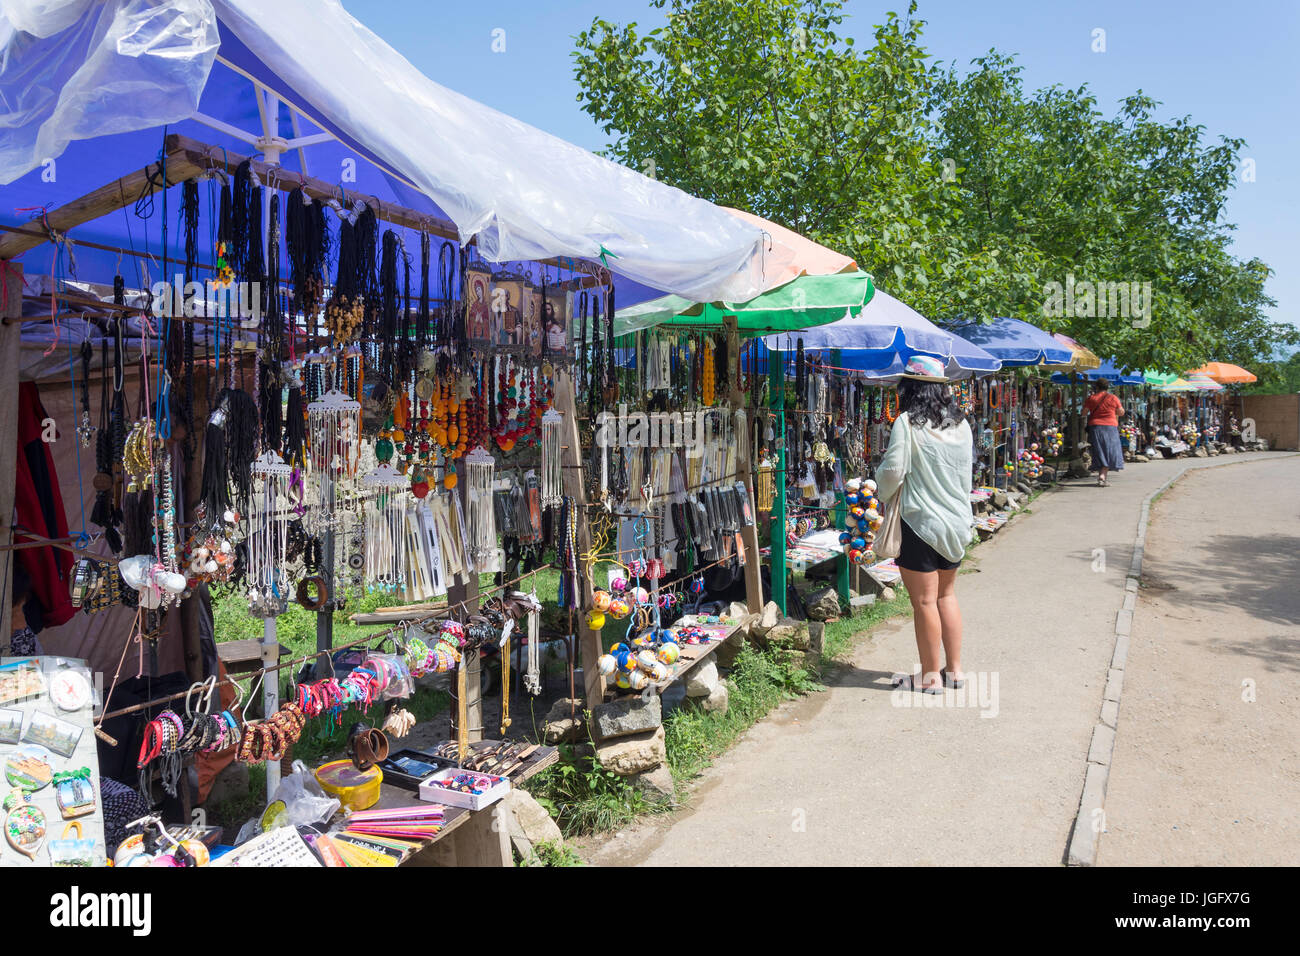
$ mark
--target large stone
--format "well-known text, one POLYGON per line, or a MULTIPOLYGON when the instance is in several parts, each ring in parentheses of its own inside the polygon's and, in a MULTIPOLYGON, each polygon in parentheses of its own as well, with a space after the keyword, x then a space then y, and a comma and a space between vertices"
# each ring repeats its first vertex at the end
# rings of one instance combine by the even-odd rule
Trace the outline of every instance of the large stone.
POLYGON ((700 705, 705 712, 725 714, 729 706, 729 689, 725 683, 720 682, 707 697, 701 700, 700 705))
POLYGON ((815 652, 820 656, 824 650, 824 635, 825 625, 823 622, 811 621, 808 623, 809 645, 809 650, 815 652))
POLYGON ((730 668, 744 646, 746 630, 742 628, 735 631, 725 640, 720 643, 713 656, 719 668, 730 668))
POLYGON ((895 590, 891 587, 884 587, 879 598, 882 603, 892 602, 895 598, 895 590))
POLYGON ((863 569, 859 575, 858 580, 864 594, 874 595, 878 598, 886 586, 878 580, 868 571, 863 569))
POLYGON ((598 745, 596 749, 596 757, 603 767, 618 775, 629 776, 651 770, 666 761, 665 735, 664 729, 661 725, 653 731, 615 739, 598 745))
POLYGON ((807 650, 809 646, 809 638, 807 623, 786 618, 765 634, 765 640, 769 646, 792 648, 801 651, 807 650))
POLYGON ((582 739, 585 733, 584 702, 578 699, 561 698, 554 703, 543 722, 543 742, 549 745, 574 742, 582 739))
MULTIPOLYGON (((709 695, 695 698, 688 698, 687 703, 690 708, 709 713, 725 714, 729 706, 729 696, 730 690, 726 682, 720 682, 709 695)), ((786 651, 781 653, 795 655, 791 660, 798 658, 798 663, 802 664, 802 657, 796 651, 786 651)))
POLYGON ((991 497, 992 504, 995 509, 1004 510, 1008 507, 1009 500, 1006 492, 999 489, 994 491, 991 497))
POLYGON ((686 673, 684 680, 687 697, 703 697, 710 694, 719 681, 719 677, 716 662, 711 659, 706 659, 686 673))
POLYGON ((1133 461, 1137 463, 1146 463, 1150 460, 1146 455, 1138 454, 1133 456, 1133 461))
POLYGON ((1068 475, 1072 478, 1085 478, 1089 477, 1089 462, 1083 458, 1077 458, 1070 462, 1068 475))
POLYGON ((776 626, 781 617, 780 607, 774 602, 770 601, 764 606, 759 620, 750 625, 750 632, 753 637, 763 637, 771 628, 776 626))
POLYGON ((841 612, 839 598, 835 588, 828 587, 810 593, 805 600, 808 619, 815 621, 824 621, 838 618, 841 612))
POLYGON ((1193 453, 1194 456, 1200 458, 1205 458, 1209 456, 1207 451, 1204 446, 1198 446, 1193 453))
POLYGON ((670 802, 675 801, 675 786, 672 774, 667 765, 661 765, 656 768, 633 775, 628 778, 628 782, 636 789, 640 791, 650 800, 657 803, 670 802))
POLYGON ((506 822, 513 849, 525 859, 537 843, 547 842, 558 846, 563 843, 563 836, 558 826, 543 807, 526 791, 512 788, 503 799, 506 822))
POLYGON ((660 698, 656 693, 644 696, 638 695, 620 697, 608 703, 600 704, 591 710, 592 731, 597 740, 604 740, 652 730, 662 724, 662 710, 660 698))
POLYGON ((1049 482, 1056 480, 1056 469, 1049 466, 1043 466, 1040 473, 1040 479, 1049 482))
POLYGON ((728 618, 734 622, 738 622, 746 618, 749 613, 747 605, 741 602, 732 602, 729 606, 726 613, 728 618))

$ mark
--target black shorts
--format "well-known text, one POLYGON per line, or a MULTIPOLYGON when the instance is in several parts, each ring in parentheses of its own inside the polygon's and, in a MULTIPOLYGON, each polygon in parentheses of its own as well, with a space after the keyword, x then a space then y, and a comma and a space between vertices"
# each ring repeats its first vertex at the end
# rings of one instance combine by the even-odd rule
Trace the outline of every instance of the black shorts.
POLYGON ((899 567, 914 572, 932 572, 957 569, 961 562, 948 560, 915 534, 905 521, 900 521, 901 529, 901 547, 896 562, 899 567))

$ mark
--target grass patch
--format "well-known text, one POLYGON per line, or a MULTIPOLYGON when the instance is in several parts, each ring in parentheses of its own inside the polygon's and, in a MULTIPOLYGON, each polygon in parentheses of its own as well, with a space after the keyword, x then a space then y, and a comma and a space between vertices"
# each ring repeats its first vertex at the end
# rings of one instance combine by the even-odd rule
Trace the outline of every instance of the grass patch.
POLYGON ((517 867, 583 867, 585 863, 572 848, 566 845, 557 845, 547 841, 534 844, 528 857, 519 861, 517 867))
POLYGON ((678 783, 694 777, 712 763, 715 758, 731 746, 739 736, 783 701, 811 692, 819 687, 805 669, 781 658, 778 651, 760 649, 748 644, 739 653, 728 678, 729 706, 725 713, 709 713, 693 707, 683 707, 673 712, 664 722, 668 765, 678 783))
POLYGON ((628 824, 644 814, 663 811, 669 808, 667 803, 650 800, 624 778, 603 767, 585 748, 580 750, 571 745, 560 745, 560 761, 521 784, 556 821, 565 837, 608 831, 628 824))
POLYGON ((829 665, 850 649, 856 640, 884 621, 894 617, 911 615, 911 604, 901 580, 893 586, 895 598, 887 602, 878 601, 861 609, 856 609, 853 617, 843 617, 836 621, 827 623, 824 631, 823 666, 829 665))

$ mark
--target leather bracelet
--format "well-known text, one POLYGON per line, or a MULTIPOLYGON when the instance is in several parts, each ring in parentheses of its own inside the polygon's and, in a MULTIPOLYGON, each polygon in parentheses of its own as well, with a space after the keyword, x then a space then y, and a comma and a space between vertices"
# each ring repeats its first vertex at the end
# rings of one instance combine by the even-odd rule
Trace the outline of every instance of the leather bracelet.
POLYGON ((315 611, 321 610, 324 606, 328 599, 328 587, 323 575, 311 575, 301 579, 296 588, 296 602, 305 609, 315 611), (315 596, 310 596, 309 588, 315 586, 315 596))
POLYGON ((253 729, 250 727, 245 727, 242 733, 237 752, 237 758, 240 762, 247 763, 253 763, 253 758, 252 748, 253 744, 253 729))

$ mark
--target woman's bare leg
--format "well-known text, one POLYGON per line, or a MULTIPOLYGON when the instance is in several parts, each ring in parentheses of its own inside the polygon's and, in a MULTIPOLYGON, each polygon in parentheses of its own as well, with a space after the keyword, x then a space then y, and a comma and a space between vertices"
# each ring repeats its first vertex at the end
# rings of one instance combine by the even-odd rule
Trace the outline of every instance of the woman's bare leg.
POLYGON ((921 686, 941 686, 939 674, 942 639, 942 628, 938 604, 939 574, 935 572, 916 572, 899 568, 913 609, 915 634, 921 666, 921 686))
POLYGON ((941 626, 941 638, 945 659, 945 670, 953 679, 960 679, 963 675, 961 663, 962 633, 962 620, 955 589, 957 569, 937 571, 937 591, 936 604, 941 626))

